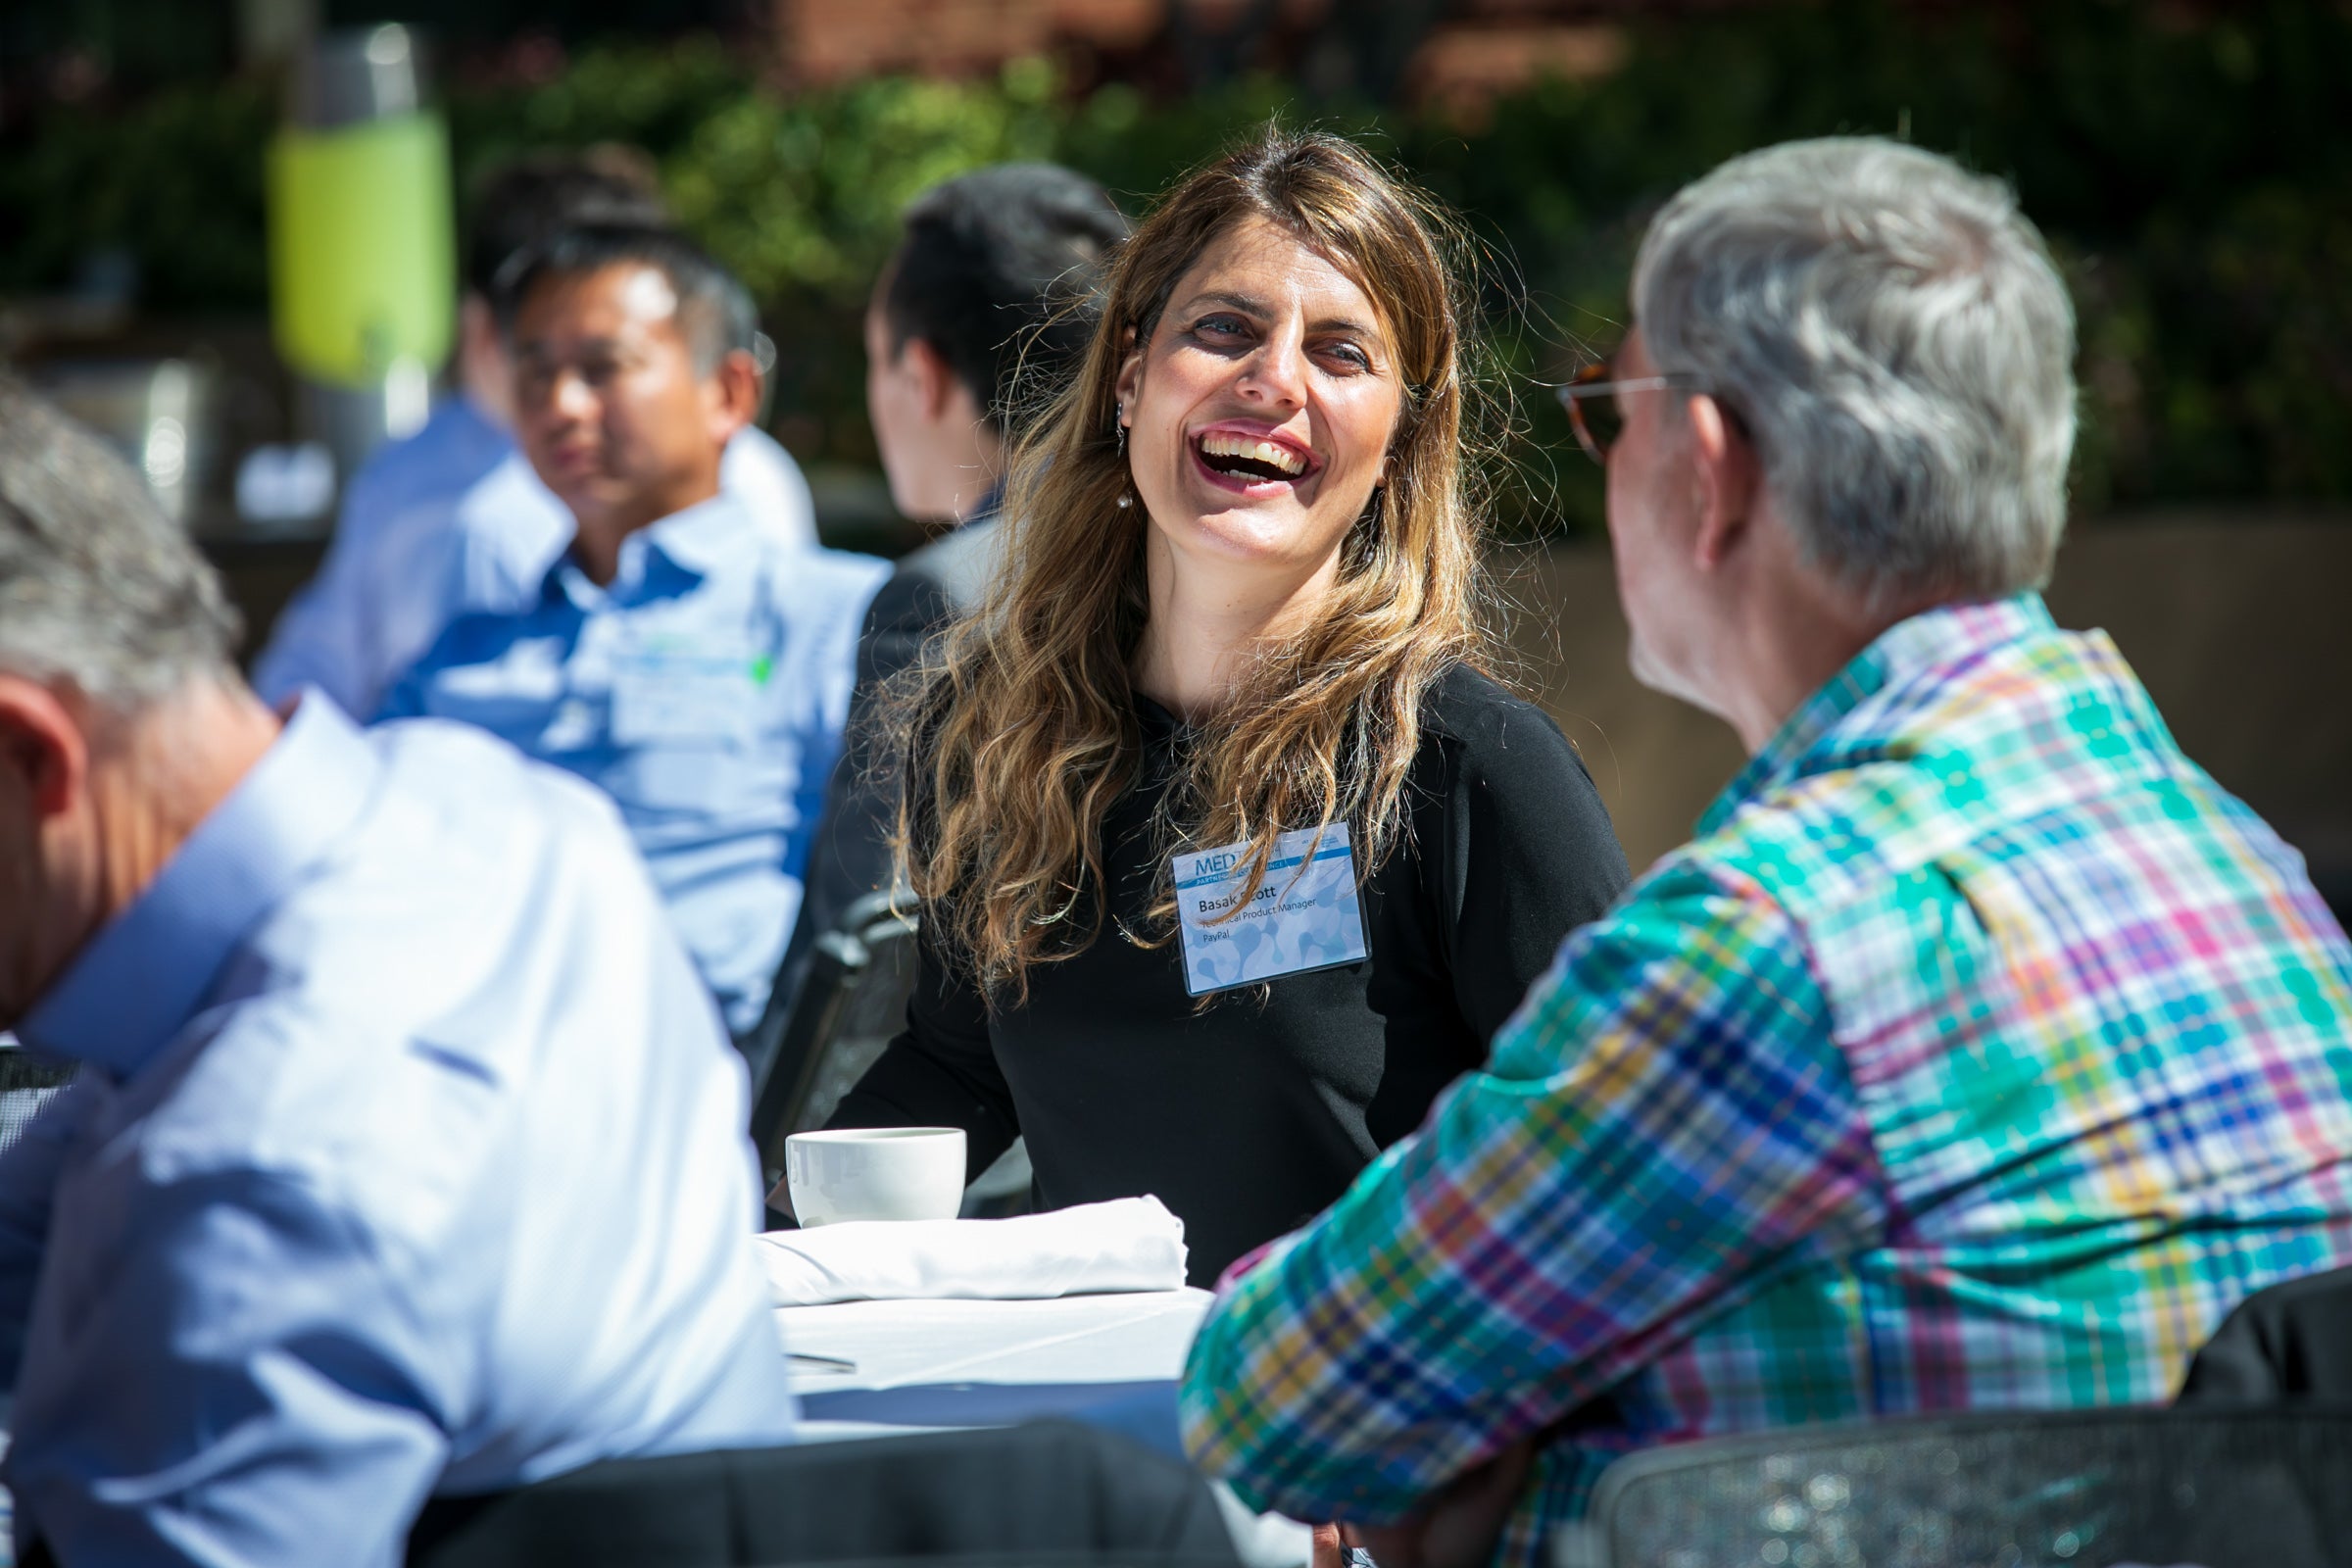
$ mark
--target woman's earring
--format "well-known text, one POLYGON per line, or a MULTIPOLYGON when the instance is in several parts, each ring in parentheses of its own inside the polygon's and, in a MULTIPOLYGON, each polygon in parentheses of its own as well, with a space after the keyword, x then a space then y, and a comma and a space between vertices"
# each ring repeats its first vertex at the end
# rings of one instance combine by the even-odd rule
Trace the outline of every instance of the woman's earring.
MULTIPOLYGON (((1124 409, 1122 404, 1114 410, 1113 430, 1119 462, 1124 466, 1127 456, 1127 430, 1124 420, 1124 409)), ((1117 508, 1123 510, 1130 509, 1134 503, 1131 488, 1124 487, 1115 504, 1117 508)))

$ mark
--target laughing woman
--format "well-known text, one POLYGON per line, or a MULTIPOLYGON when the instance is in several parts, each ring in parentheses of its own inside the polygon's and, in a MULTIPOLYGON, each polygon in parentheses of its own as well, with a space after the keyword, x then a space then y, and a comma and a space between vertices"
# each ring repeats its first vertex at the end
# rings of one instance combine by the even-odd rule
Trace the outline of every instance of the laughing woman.
POLYGON ((1478 535, 1462 470, 1461 296, 1441 256, 1442 216, 1345 140, 1273 131, 1182 181, 1138 229, 1114 264, 1101 325, 1083 366, 1015 457, 994 601, 955 632, 914 704, 904 822, 908 878, 921 903, 921 967, 906 1029, 834 1114, 833 1126, 952 1125, 966 1128, 973 1175, 1025 1133, 1042 1208, 1152 1192, 1185 1220, 1196 1283, 1327 1205, 1383 1148, 1415 1126, 1440 1087, 1472 1066, 1571 927, 1601 912, 1627 878, 1623 857, 1589 776, 1556 727, 1487 675, 1473 599, 1478 535))

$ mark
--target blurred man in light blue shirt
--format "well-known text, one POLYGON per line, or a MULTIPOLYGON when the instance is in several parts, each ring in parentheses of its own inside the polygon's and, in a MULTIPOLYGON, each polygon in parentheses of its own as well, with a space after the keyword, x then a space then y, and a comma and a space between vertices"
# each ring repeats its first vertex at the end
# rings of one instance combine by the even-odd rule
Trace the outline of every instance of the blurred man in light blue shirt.
POLYGON ((610 1457, 766 1445, 790 1438, 793 1398, 752 1246, 757 1201, 743 1071, 609 804, 576 782, 461 726, 416 722, 362 732, 315 692, 282 724, 233 675, 233 620, 211 574, 119 459, 31 396, 0 383, 0 1029, 82 1071, 0 1159, 0 1382, 13 1386, 7 1468, 21 1547, 40 1538, 64 1563, 397 1564, 411 1520, 427 1497, 504 1490, 610 1457))
POLYGON ((669 905, 680 935, 736 1033, 757 1023, 799 905, 808 851, 848 713, 861 615, 888 568, 871 558, 783 546, 718 484, 719 454, 758 400, 751 304, 738 283, 682 237, 650 228, 584 227, 561 236, 514 268, 499 301, 515 368, 517 433, 540 478, 569 506, 577 525, 568 551, 543 574, 526 609, 456 620, 387 698, 383 716, 432 715, 466 720, 597 784, 616 802, 669 905))
MULTIPOLYGON (((272 704, 316 685, 356 715, 373 712, 391 684, 458 614, 524 609, 572 535, 573 520, 562 502, 540 482, 513 440, 512 372, 489 301, 500 268, 567 227, 586 222, 662 225, 667 219, 644 161, 611 148, 524 157, 494 173, 475 196, 465 256, 456 393, 440 402, 421 430, 379 451, 350 481, 330 549, 314 580, 287 606, 255 666, 254 685, 272 704)), ((789 455, 758 426, 746 425, 728 443, 721 468, 721 487, 742 500, 751 515, 789 545, 814 546, 813 511, 807 482, 789 455)))

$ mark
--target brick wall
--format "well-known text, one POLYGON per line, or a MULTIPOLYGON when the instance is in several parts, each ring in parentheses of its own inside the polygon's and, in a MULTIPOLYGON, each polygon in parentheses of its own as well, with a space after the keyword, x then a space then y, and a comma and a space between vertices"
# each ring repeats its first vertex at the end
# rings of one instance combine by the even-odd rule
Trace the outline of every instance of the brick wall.
POLYGON ((797 80, 826 82, 886 72, 956 77, 988 73, 1010 59, 1044 53, 1071 41, 1108 50, 1133 49, 1161 27, 1163 0, 775 0, 776 29, 786 69, 797 80))
MULTIPOLYGON (((984 74, 1011 59, 1050 53, 1073 44, 1115 56, 1127 55, 1164 34, 1172 8, 1183 5, 1209 31, 1241 19, 1248 0, 770 0, 785 69, 793 79, 820 84, 889 72, 952 77, 984 74)), ((1480 102, 1546 74, 1585 77, 1612 71, 1625 50, 1619 22, 1639 0, 1454 0, 1444 21, 1432 26, 1407 74, 1411 95, 1461 105, 1480 102)), ((1384 0, 1282 0, 1273 17, 1275 62, 1332 18, 1333 6, 1389 3, 1384 0)))

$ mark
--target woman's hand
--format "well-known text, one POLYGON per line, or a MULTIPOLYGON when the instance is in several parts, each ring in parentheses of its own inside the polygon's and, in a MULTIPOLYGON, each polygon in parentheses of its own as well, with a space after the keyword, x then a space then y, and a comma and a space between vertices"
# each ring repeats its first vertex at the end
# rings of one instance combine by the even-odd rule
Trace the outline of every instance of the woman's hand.
POLYGON ((1504 1526, 1524 1487, 1533 1459, 1536 1440, 1528 1438, 1448 1483, 1404 1521, 1391 1526, 1326 1525, 1315 1530, 1312 1568, 1347 1568, 1349 1545, 1364 1548, 1380 1568, 1482 1568, 1491 1561, 1504 1526))

